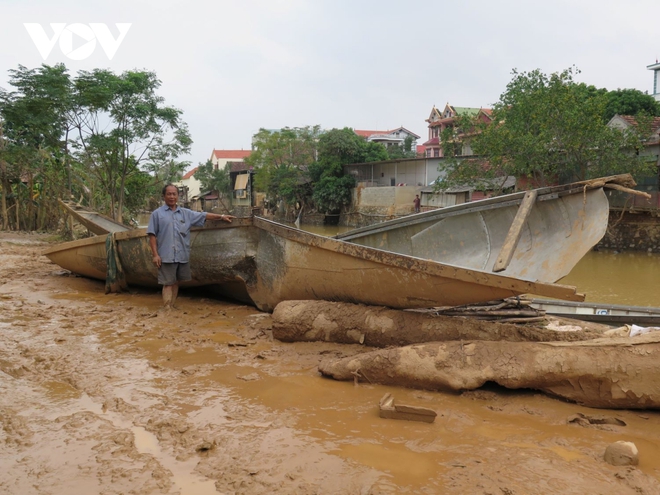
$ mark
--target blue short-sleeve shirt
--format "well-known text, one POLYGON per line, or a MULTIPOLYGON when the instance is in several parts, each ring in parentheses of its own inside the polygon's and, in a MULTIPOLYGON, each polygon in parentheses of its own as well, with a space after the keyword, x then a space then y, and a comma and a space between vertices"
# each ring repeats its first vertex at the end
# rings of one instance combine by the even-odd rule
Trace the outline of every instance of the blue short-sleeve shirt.
POLYGON ((173 211, 165 204, 152 212, 146 233, 155 235, 157 242, 157 251, 163 263, 188 263, 190 258, 190 231, 192 226, 202 226, 206 219, 206 212, 196 212, 186 208, 177 207, 173 211))

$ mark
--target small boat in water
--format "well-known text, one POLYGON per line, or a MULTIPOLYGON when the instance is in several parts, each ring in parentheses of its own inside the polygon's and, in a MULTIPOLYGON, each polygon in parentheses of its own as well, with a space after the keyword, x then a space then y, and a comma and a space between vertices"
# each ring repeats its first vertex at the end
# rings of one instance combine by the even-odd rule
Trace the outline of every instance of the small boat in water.
POLYGON ((660 308, 651 307, 616 305, 590 302, 560 301, 541 299, 533 299, 529 304, 534 308, 545 311, 545 314, 616 326, 636 324, 645 327, 655 327, 660 326, 660 308))

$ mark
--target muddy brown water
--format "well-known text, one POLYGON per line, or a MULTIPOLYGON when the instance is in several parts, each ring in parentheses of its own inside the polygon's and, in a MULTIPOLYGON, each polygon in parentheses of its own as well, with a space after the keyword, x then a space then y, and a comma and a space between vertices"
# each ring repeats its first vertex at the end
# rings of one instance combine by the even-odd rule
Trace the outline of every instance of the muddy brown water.
MULTIPOLYGON (((187 494, 430 494, 619 494, 660 493, 660 414, 654 411, 618 411, 589 409, 531 391, 512 391, 493 386, 461 395, 333 381, 319 377, 317 363, 326 356, 348 356, 364 350, 359 346, 316 343, 283 344, 269 337, 270 317, 250 307, 209 297, 201 291, 181 293, 178 312, 160 313, 158 292, 134 289, 121 295, 104 295, 104 284, 64 274, 39 253, 46 247, 41 237, 0 235, 0 494, 187 494), (435 409, 439 415, 432 424, 380 419, 377 407, 379 399, 389 391, 397 402, 435 409), (638 467, 613 467, 601 460, 607 445, 618 440, 633 441, 641 451, 638 467), (595 424, 583 427, 568 421, 575 413, 621 419, 626 425, 595 424)), ((599 273, 630 258, 618 255, 602 264, 599 252, 585 273, 599 273)), ((634 270, 621 264, 621 275, 634 270)))

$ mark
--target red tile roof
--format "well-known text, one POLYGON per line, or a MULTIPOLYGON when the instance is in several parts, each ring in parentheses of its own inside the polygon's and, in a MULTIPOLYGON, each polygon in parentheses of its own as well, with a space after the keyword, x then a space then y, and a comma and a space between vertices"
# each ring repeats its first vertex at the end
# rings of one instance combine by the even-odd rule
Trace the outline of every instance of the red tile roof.
POLYGON ((185 180, 190 178, 195 174, 198 169, 198 167, 195 167, 195 168, 191 170, 184 175, 181 180, 185 180))
POLYGON ((213 154, 216 158, 221 159, 239 159, 248 157, 251 153, 251 150, 218 150, 214 149, 213 154))
MULTIPOLYGON (((626 121, 629 125, 636 126, 638 125, 637 121, 635 117, 636 116, 623 115, 619 115, 620 118, 626 121)), ((653 117, 652 121, 651 122, 651 129, 654 130, 660 128, 660 117, 653 117)))
POLYGON ((358 135, 362 137, 368 138, 370 136, 376 134, 387 134, 391 131, 385 130, 359 130, 355 129, 354 132, 358 135))
POLYGON ((233 162, 229 161, 228 163, 230 172, 237 172, 249 170, 253 170, 253 167, 249 167, 246 163, 242 162, 233 162))
POLYGON ((437 137, 435 137, 427 141, 422 145, 424 146, 428 146, 439 145, 439 138, 437 137))

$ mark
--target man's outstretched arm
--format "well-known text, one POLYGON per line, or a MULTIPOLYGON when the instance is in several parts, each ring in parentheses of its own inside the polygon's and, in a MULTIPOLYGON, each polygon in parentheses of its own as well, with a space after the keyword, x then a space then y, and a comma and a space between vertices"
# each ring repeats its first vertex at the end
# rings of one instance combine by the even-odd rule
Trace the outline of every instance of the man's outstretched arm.
POLYGON ((231 215, 223 215, 212 213, 207 213, 206 218, 208 220, 221 220, 226 222, 231 223, 232 221, 235 217, 231 215))

